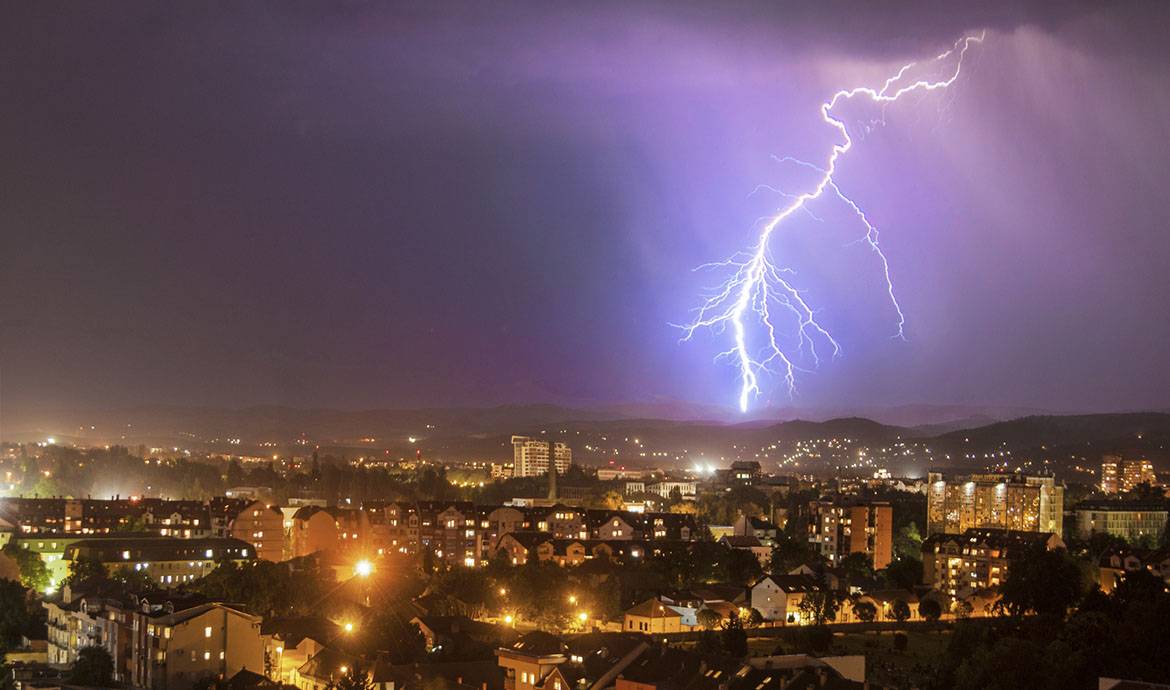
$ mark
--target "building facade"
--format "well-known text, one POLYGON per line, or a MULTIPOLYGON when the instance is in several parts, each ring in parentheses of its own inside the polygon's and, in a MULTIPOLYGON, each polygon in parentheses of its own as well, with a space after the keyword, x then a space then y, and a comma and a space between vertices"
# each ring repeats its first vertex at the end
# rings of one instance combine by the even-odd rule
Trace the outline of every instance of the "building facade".
POLYGON ((1084 501, 1075 507, 1077 538, 1088 539, 1094 534, 1108 534, 1122 538, 1132 543, 1150 542, 1155 543, 1160 541, 1165 530, 1170 512, 1165 501, 1127 501, 1107 500, 1103 501, 1084 501))
POLYGON ((1042 546, 1050 551, 1065 546, 1060 537, 1053 533, 985 528, 971 528, 960 535, 936 534, 927 538, 922 545, 924 584, 953 597, 965 590, 978 590, 997 587, 1005 581, 1012 562, 1021 557, 1030 549, 1042 546))
POLYGON ((250 543, 254 548, 258 559, 276 562, 283 560, 284 552, 284 541, 283 514, 276 507, 271 507, 260 501, 255 501, 243 509, 232 522, 230 530, 230 537, 250 543))
POLYGON ((963 534, 967 529, 982 528, 1037 532, 1050 532, 1062 537, 1063 500, 1064 490, 1051 476, 1033 476, 1014 474, 978 474, 949 477, 933 471, 928 474, 928 499, 927 534, 963 534))
POLYGON ((1143 484, 1157 486, 1157 480, 1153 465, 1150 461, 1144 459, 1126 460, 1118 456, 1108 455, 1103 458, 1101 469, 1101 488, 1104 494, 1114 494, 1128 492, 1143 484))
POLYGON ((567 444, 559 442, 551 442, 524 436, 512 436, 512 443, 514 452, 513 465, 513 473, 516 477, 539 476, 549 473, 550 462, 554 463, 558 474, 565 474, 568 470, 572 461, 571 449, 567 444))
POLYGON ((885 568, 892 560, 892 537, 893 513, 891 505, 885 502, 852 500, 844 498, 829 499, 810 503, 809 541, 825 558, 835 565, 850 554, 859 553, 864 554, 870 559, 875 570, 885 568))

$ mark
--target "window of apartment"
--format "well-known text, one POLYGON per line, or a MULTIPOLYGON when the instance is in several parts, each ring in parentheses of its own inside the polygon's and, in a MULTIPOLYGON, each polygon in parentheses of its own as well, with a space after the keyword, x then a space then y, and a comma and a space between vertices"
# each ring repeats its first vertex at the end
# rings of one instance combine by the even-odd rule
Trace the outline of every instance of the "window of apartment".
POLYGON ((204 628, 204 634, 205 638, 210 638, 212 635, 212 626, 208 626, 204 628))
POLYGON ((204 651, 203 656, 203 658, 206 662, 206 660, 210 660, 211 656, 210 651, 204 651))

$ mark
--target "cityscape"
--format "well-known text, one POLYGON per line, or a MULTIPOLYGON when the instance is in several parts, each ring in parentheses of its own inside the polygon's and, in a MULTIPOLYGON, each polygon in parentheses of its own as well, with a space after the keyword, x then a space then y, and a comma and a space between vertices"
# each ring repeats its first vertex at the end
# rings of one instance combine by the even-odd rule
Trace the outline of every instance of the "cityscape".
POLYGON ((0 6, 0 80, 7 94, 0 123, 0 312, 0 690, 1170 690, 1170 211, 1159 183, 1170 169, 1170 6, 1145 0, 1109 3, 1002 0, 957 8, 928 3, 442 2, 162 4, 135 1, 84 5, 54 2, 0 6))

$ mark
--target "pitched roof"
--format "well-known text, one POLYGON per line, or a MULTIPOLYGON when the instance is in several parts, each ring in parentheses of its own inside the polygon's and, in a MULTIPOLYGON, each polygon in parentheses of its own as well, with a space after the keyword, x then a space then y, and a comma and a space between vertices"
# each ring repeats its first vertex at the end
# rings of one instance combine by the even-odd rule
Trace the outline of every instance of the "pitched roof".
POLYGON ((537 656, 545 656, 561 654, 566 650, 566 645, 559 637, 542 631, 534 631, 524 635, 505 648, 523 654, 537 656))
POLYGON ((625 612, 625 615, 632 616, 650 618, 681 618, 681 614, 673 608, 657 598, 651 598, 636 605, 625 612))
POLYGON ((763 546, 757 537, 748 535, 725 535, 719 540, 730 547, 735 548, 755 548, 763 546))

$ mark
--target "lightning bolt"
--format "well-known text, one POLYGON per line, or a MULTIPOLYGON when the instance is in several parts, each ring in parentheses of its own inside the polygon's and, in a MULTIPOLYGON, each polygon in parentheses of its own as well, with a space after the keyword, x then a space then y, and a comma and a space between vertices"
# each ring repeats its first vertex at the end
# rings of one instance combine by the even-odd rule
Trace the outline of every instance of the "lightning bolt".
POLYGON ((907 94, 945 89, 959 78, 966 53, 972 44, 982 43, 986 33, 962 38, 931 62, 952 65, 945 78, 905 82, 907 73, 918 65, 912 62, 903 66, 879 88, 859 87, 837 91, 820 108, 821 119, 840 134, 840 141, 833 146, 824 166, 786 157, 777 160, 809 168, 819 175, 813 188, 795 196, 765 186, 790 200, 788 205, 763 221, 757 241, 750 251, 741 252, 724 261, 705 264, 699 269, 730 269, 732 275, 708 294, 690 323, 679 327, 684 330, 683 341, 689 341, 700 329, 724 333, 729 326, 734 344, 715 359, 732 359, 740 372, 739 408, 745 412, 752 397, 761 394, 760 377, 766 373, 783 376, 790 397, 795 391, 796 372, 804 370, 796 364, 807 356, 819 367, 818 347, 831 349, 833 358, 841 353, 840 343, 817 321, 816 312, 789 279, 792 271, 779 268, 771 256, 769 242, 782 223, 800 210, 819 220, 806 206, 829 192, 851 209, 866 230, 863 240, 878 258, 883 272, 888 299, 896 315, 896 338, 904 338, 905 315, 896 297, 888 259, 879 244, 879 232, 862 207, 842 191, 835 179, 838 161, 853 148, 853 140, 844 121, 832 113, 838 104, 860 96, 884 107, 907 94), (795 352, 785 350, 778 339, 773 306, 787 314, 795 328, 797 344, 795 352), (762 346, 749 346, 748 320, 762 330, 762 346))

